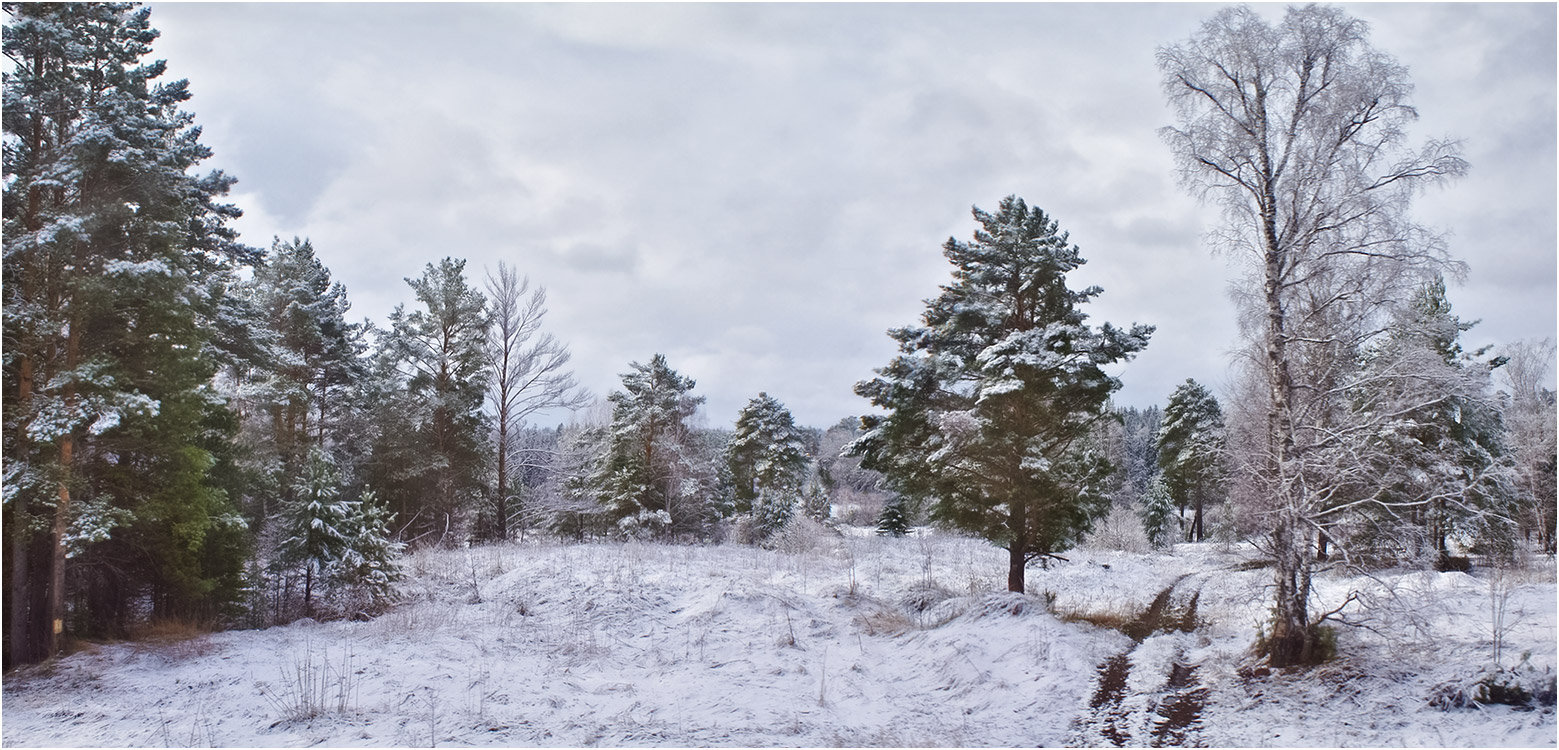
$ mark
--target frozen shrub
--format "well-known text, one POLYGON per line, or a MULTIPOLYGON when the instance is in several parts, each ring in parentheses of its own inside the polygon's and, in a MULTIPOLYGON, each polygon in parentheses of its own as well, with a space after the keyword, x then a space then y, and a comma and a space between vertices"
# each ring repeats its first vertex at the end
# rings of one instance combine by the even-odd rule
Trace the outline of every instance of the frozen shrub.
POLYGON ((765 546, 790 554, 797 554, 833 549, 841 535, 838 531, 808 516, 799 514, 792 517, 782 528, 767 539, 765 546))
POLYGON ((1086 546, 1096 549, 1113 550, 1137 553, 1145 553, 1149 551, 1149 539, 1142 520, 1129 506, 1119 504, 1112 507, 1109 513, 1099 520, 1085 542, 1086 546))

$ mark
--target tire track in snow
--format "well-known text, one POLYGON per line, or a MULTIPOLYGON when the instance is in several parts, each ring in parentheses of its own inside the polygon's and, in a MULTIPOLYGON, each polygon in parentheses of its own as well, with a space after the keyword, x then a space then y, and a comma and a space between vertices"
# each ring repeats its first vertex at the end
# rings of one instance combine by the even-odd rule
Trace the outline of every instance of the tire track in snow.
POLYGON ((1143 746, 1162 747, 1199 745, 1201 713, 1209 693, 1196 677, 1197 667, 1183 663, 1183 649, 1172 632, 1190 633, 1195 627, 1199 588, 1179 611, 1170 607, 1175 589, 1189 574, 1181 576, 1161 591, 1142 614, 1121 628, 1134 642, 1133 647, 1104 661, 1098 668, 1098 683, 1086 713, 1073 722, 1071 746, 1143 746), (1157 675, 1145 673, 1164 669, 1167 661, 1167 675, 1154 689, 1144 689, 1157 675))

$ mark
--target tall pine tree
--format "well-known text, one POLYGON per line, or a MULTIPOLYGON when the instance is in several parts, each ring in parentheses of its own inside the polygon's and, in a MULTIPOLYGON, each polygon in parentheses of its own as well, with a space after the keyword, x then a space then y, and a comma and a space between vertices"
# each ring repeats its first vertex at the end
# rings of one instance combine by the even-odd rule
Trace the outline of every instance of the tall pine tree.
MULTIPOLYGON (((6 541, 6 662, 11 664, 39 659, 57 650, 68 630, 100 630, 122 622, 131 597, 149 586, 155 614, 192 614, 209 602, 226 572, 210 569, 233 558, 208 554, 207 545, 233 527, 225 496, 211 475, 234 425, 207 385, 214 370, 222 291, 255 256, 225 224, 240 212, 220 202, 234 180, 218 171, 198 176, 191 171, 210 155, 191 116, 178 107, 190 97, 186 81, 157 83, 165 64, 143 61, 157 35, 147 10, 127 3, 5 4, 4 50, 12 65, 4 80, 4 437, 7 466, 6 541), (67 568, 95 571, 94 555, 131 532, 141 537, 130 565, 112 565, 110 578, 76 578, 73 621, 65 617, 73 583, 67 568)), ((241 543, 241 533, 222 540, 241 543)))
POLYGON ((353 394, 367 371, 361 340, 364 325, 347 323, 346 314, 350 307, 343 284, 332 281, 330 271, 318 260, 311 241, 295 238, 289 242, 274 240, 271 250, 242 291, 257 315, 257 342, 262 353, 257 366, 239 377, 235 390, 247 416, 255 450, 269 477, 267 492, 262 493, 258 515, 262 521, 272 492, 284 502, 290 499, 291 479, 302 472, 311 451, 343 447, 350 439, 343 433, 349 413, 357 407, 353 394))
POLYGON ((411 312, 399 305, 391 315, 391 328, 381 342, 381 374, 384 391, 377 406, 380 429, 370 466, 371 484, 393 511, 409 542, 453 542, 452 532, 464 529, 487 488, 487 421, 483 411, 488 317, 483 296, 465 281, 463 260, 446 258, 436 265, 429 263, 420 279, 407 279, 421 307, 411 312))
POLYGON ((978 228, 971 243, 949 238, 943 252, 954 268, 953 279, 926 308, 921 325, 891 330, 901 352, 874 380, 858 383, 855 391, 889 414, 862 418, 867 431, 852 447, 864 455, 863 466, 881 471, 900 494, 934 501, 933 514, 943 522, 980 535, 1009 551, 1008 589, 1023 592, 1028 562, 1063 551, 1081 537, 1107 505, 1103 485, 1111 470, 1107 460, 1088 445, 1089 434, 1110 415, 1106 402, 1121 383, 1103 371, 1102 366, 1127 359, 1145 347, 1153 327, 1139 325, 1126 332, 1107 324, 1092 329, 1078 307, 1103 291, 1096 286, 1078 292, 1068 288, 1064 276, 1085 261, 1051 217, 1010 195, 993 214, 974 208, 978 228))
POLYGON ((627 532, 664 533, 695 523, 702 511, 685 492, 684 480, 692 473, 691 454, 696 446, 686 421, 695 414, 704 397, 690 395, 696 382, 673 371, 662 354, 656 354, 648 364, 630 363, 631 371, 622 376, 624 391, 613 391, 608 397, 613 409, 606 459, 594 474, 593 483, 612 520, 627 532))

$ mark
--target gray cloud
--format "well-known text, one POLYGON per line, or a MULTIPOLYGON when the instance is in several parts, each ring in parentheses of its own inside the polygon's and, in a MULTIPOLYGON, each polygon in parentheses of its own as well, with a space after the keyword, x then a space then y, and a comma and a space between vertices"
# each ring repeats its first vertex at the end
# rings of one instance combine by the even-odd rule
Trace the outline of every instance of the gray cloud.
MULTIPOLYGON (((1151 322, 1160 328, 1147 352, 1122 370, 1122 404, 1161 403, 1184 377, 1220 383, 1236 326, 1224 291, 1233 269, 1207 252, 1202 236, 1219 218, 1178 191, 1157 128, 1169 121, 1152 58, 1157 47, 1189 35, 1216 8, 1202 5, 1006 5, 154 4, 153 23, 166 32, 157 49, 197 93, 192 105, 222 166, 238 176, 245 237, 261 245, 273 234, 310 236, 363 315, 379 319, 410 296, 402 280, 445 254, 468 259, 472 278, 503 259, 550 289, 550 327, 573 347, 579 377, 600 394, 612 389, 629 362, 663 352, 708 395, 710 423, 723 425, 760 389, 780 397, 807 423, 825 425, 868 408, 850 389, 894 354, 885 329, 913 322, 948 274, 940 243, 973 230, 967 209, 1016 193, 1055 215, 1089 260, 1073 282, 1105 287, 1090 313, 1094 322, 1151 322)), ((1451 299, 1491 342, 1552 334, 1554 319, 1554 8, 1542 5, 1349 5, 1373 23, 1377 42, 1413 68, 1424 134, 1464 137, 1473 175, 1423 200, 1421 214, 1456 233, 1453 246, 1474 265, 1472 277, 1451 299)))

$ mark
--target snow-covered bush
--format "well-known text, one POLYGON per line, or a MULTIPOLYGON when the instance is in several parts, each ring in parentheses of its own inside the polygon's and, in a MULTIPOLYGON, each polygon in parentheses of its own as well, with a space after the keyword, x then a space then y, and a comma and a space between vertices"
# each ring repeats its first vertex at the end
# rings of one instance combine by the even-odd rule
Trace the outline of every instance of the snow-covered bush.
POLYGON ((664 538, 671 525, 672 520, 670 514, 664 509, 653 511, 642 511, 637 514, 620 519, 617 523, 617 529, 620 536, 625 539, 640 540, 664 538))
POLYGON ((825 552, 837 549, 841 535, 839 531, 804 515, 799 514, 792 517, 784 527, 770 537, 764 546, 790 554, 800 554, 812 552, 825 552))
POLYGON ((1149 547, 1149 537, 1144 531, 1143 522, 1129 506, 1115 504, 1109 513, 1099 520, 1085 541, 1085 546, 1095 549, 1116 550, 1137 553, 1146 553, 1149 547))

